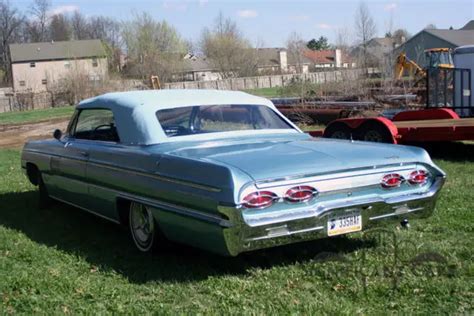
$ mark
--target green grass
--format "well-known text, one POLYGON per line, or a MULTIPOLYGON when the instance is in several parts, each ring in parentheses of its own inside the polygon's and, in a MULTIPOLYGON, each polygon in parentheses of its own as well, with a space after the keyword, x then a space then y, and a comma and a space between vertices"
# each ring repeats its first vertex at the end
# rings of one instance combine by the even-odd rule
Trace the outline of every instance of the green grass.
POLYGON ((14 112, 0 113, 0 125, 5 124, 13 124, 28 123, 38 121, 51 119, 55 118, 70 117, 74 110, 74 106, 66 106, 62 107, 52 108, 49 109, 33 110, 14 112))
POLYGON ((314 124, 310 125, 304 124, 297 124, 300 129, 305 132, 316 131, 320 130, 322 131, 325 129, 326 125, 320 124, 314 124))
POLYGON ((263 97, 272 98, 281 97, 280 88, 276 87, 272 87, 274 88, 265 88, 253 89, 243 90, 246 92, 255 95, 263 97))
POLYGON ((147 256, 136 253, 124 229, 76 209, 60 204, 46 210, 38 210, 36 206, 37 191, 21 173, 19 165, 19 151, 0 149, 0 314, 17 313, 31 314, 82 313, 94 314, 109 313, 137 313, 286 314, 413 314, 472 314, 474 298, 473 232, 474 214, 474 144, 453 144, 433 151, 437 164, 447 172, 448 178, 433 216, 425 220, 413 221, 411 230, 400 230, 390 227, 390 232, 403 243, 399 245, 403 259, 428 251, 440 254, 447 260, 441 267, 430 265, 415 269, 413 265, 401 266, 396 274, 398 282, 394 288, 389 252, 392 248, 379 238, 364 238, 360 233, 345 237, 304 243, 245 254, 235 258, 225 258, 182 246, 177 246, 160 254, 147 256))

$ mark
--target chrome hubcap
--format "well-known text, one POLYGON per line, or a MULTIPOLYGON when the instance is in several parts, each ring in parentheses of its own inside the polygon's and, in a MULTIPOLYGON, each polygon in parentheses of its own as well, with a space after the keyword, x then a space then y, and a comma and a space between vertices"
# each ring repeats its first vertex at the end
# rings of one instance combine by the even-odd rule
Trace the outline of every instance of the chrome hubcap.
POLYGON ((153 242, 153 238, 155 230, 153 216, 150 210, 146 206, 134 202, 131 204, 130 211, 130 227, 132 236, 137 247, 142 251, 148 251, 152 246, 153 242))

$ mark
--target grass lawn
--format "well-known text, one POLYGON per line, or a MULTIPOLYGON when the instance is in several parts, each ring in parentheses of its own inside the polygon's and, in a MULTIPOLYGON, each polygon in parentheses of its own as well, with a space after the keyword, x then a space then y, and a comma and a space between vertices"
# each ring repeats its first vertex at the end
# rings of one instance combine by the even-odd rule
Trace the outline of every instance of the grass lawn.
POLYGON ((44 120, 63 117, 70 117, 74 110, 74 106, 65 106, 63 107, 51 108, 49 109, 33 110, 14 112, 0 113, 0 125, 5 124, 13 124, 34 122, 44 120))
POLYGON ((266 88, 252 89, 244 90, 244 92, 263 97, 272 98, 281 97, 280 88, 276 87, 272 87, 274 88, 266 88))
POLYGON ((395 314, 472 314, 474 298, 474 230, 474 144, 452 144, 435 150, 433 155, 437 164, 447 172, 448 178, 433 216, 425 220, 413 221, 410 230, 399 230, 390 225, 388 236, 396 237, 400 258, 395 264, 390 258, 394 248, 391 238, 381 238, 360 233, 345 237, 309 242, 241 255, 235 258, 225 258, 179 245, 163 253, 148 256, 137 253, 122 228, 76 209, 60 204, 46 210, 38 210, 36 206, 37 191, 21 173, 18 149, 0 150, 0 314, 19 313, 29 314, 84 313, 145 313, 280 314, 395 314), (417 264, 423 252, 425 258, 434 258, 435 263, 417 264))

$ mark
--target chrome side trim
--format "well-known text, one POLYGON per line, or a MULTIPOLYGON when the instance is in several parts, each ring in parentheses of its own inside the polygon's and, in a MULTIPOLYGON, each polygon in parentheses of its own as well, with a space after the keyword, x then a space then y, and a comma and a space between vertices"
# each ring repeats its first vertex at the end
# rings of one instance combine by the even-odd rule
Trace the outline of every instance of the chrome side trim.
POLYGON ((151 173, 144 170, 128 168, 114 164, 103 163, 96 160, 89 160, 79 159, 75 157, 64 156, 55 154, 47 153, 38 150, 26 149, 23 151, 39 154, 46 155, 52 157, 57 157, 72 160, 83 163, 88 163, 100 167, 106 168, 111 170, 120 171, 147 177, 152 178, 159 180, 191 187, 211 192, 221 192, 221 188, 218 188, 189 181, 177 179, 157 174, 158 173, 151 173))
MULTIPOLYGON (((121 191, 94 184, 89 184, 80 180, 70 179, 70 180, 83 183, 93 189, 94 187, 109 191, 115 194, 115 199, 120 198, 141 203, 165 211, 202 221, 221 226, 221 227, 226 228, 232 227, 234 225, 228 220, 223 218, 218 215, 209 214, 200 211, 175 204, 139 196, 121 191)), ((120 222, 116 220, 96 212, 54 196, 51 196, 51 198, 81 209, 116 223, 120 224, 120 222)))
POLYGON ((170 203, 147 198, 141 197, 135 195, 119 192, 117 197, 137 202, 156 208, 174 213, 180 215, 190 217, 203 221, 218 225, 225 228, 231 227, 233 226, 231 222, 218 216, 201 212, 197 210, 192 209, 174 204, 170 203))
POLYGON ((61 202, 72 206, 85 211, 92 214, 107 220, 117 224, 120 224, 120 222, 116 220, 105 216, 101 214, 90 210, 86 208, 73 203, 67 201, 52 195, 49 195, 49 197, 56 200, 61 202))
POLYGON ((23 149, 23 152, 33 153, 34 154, 38 154, 50 157, 63 158, 75 161, 81 163, 87 163, 87 159, 82 158, 82 159, 77 157, 71 156, 65 156, 49 153, 43 152, 38 150, 28 149, 23 149))
MULTIPOLYGON (((85 183, 90 187, 101 188, 99 189, 107 190, 114 193, 117 196, 114 198, 120 197, 124 199, 137 202, 166 211, 178 214, 184 216, 191 217, 198 220, 204 221, 221 226, 227 228, 232 226, 231 222, 217 215, 209 214, 193 209, 182 206, 176 204, 143 197, 117 190, 94 184, 89 184, 85 183)), ((100 216, 108 219, 108 218, 94 212, 88 211, 100 216)), ((83 181, 75 180, 74 181, 82 182, 83 181)), ((82 207, 76 206, 80 208, 82 207)), ((69 204, 74 205, 70 203, 69 204)))
POLYGON ((220 192, 221 189, 210 186, 200 184, 189 181, 181 180, 160 175, 156 173, 148 173, 143 170, 132 169, 119 166, 118 165, 102 163, 95 160, 89 160, 88 163, 95 166, 117 171, 122 171, 142 176, 156 179, 162 181, 178 184, 195 188, 212 192, 220 192))

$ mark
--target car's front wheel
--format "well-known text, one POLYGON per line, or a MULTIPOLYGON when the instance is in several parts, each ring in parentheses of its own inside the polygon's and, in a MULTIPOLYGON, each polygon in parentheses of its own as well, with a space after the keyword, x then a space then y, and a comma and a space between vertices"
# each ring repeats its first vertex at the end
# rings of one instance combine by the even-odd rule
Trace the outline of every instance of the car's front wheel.
POLYGON ((39 195, 38 202, 38 208, 40 209, 44 209, 48 208, 52 205, 53 201, 49 196, 46 186, 43 180, 41 172, 37 171, 37 182, 39 195))
POLYGON ((160 232, 156 222, 150 209, 148 206, 135 202, 131 202, 129 213, 129 227, 132 238, 136 247, 142 252, 148 253, 157 248, 162 240, 160 232))

